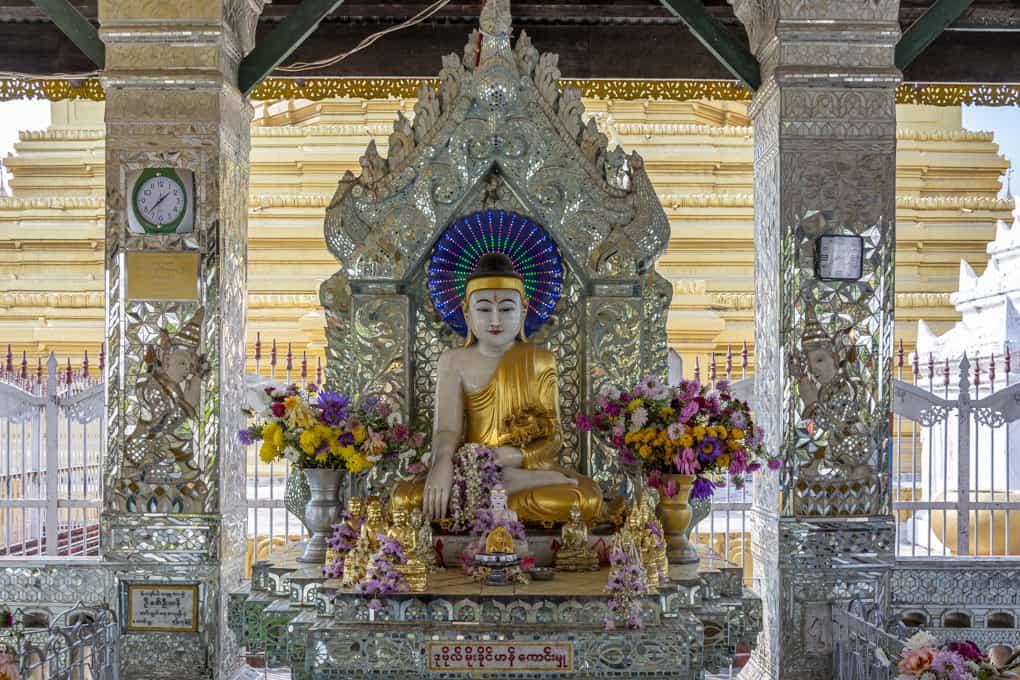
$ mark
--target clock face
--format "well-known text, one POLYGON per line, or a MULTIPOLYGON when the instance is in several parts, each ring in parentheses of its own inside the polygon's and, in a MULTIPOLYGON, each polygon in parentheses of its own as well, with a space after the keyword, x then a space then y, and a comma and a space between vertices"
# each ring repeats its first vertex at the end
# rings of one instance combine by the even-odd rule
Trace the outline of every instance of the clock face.
POLYGON ((162 175, 157 175, 145 179, 137 189, 135 201, 135 206, 138 214, 142 219, 158 228, 178 222, 186 210, 186 198, 183 186, 172 178, 162 175))

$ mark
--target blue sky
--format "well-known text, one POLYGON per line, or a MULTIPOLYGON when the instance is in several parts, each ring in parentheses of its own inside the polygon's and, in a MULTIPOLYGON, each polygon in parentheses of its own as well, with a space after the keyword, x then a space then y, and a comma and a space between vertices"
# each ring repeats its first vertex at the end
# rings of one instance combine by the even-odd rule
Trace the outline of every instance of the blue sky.
MULTIPOLYGON (((1020 106, 1001 107, 965 106, 963 110, 963 124, 966 129, 992 131, 1000 151, 1010 162, 1013 168, 1018 168, 1012 175, 1013 196, 1020 194, 1020 106)), ((4 157, 12 151, 19 130, 43 129, 50 123, 50 113, 48 101, 13 101, 0 103, 0 158, 4 157)), ((1004 180, 1001 196, 1006 196, 1007 187, 1004 180)))

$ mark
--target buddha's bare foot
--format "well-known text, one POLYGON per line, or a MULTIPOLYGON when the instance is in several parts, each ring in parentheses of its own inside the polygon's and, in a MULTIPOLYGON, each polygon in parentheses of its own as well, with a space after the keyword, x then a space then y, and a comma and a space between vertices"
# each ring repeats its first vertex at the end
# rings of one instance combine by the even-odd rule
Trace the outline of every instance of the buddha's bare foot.
POLYGON ((504 484, 509 495, 535 488, 564 484, 577 486, 578 480, 554 470, 528 470, 512 468, 503 468, 504 484))

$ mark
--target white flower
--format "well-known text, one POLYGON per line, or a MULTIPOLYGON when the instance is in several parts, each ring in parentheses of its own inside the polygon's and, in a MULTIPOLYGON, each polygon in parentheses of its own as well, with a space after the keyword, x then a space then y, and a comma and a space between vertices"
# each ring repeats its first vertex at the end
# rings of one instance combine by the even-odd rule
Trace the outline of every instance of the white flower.
POLYGON ((288 446, 284 449, 283 454, 284 458, 290 462, 295 464, 299 463, 302 457, 302 452, 296 448, 292 446, 288 446))
POLYGON ((605 397, 611 401, 619 399, 620 394, 620 390, 614 385, 610 383, 604 383, 599 390, 599 395, 605 397))
POLYGON ((403 422, 402 415, 400 411, 393 411, 388 415, 387 420, 387 424, 392 427, 403 422))
POLYGON ((639 430, 647 423, 648 417, 648 411, 643 407, 638 407, 631 415, 631 425, 630 429, 633 433, 639 430))
POLYGON ((379 454, 372 454, 364 456, 367 460, 374 465, 383 457, 379 454))
POLYGON ((423 464, 427 466, 431 463, 432 457, 432 450, 427 450, 422 456, 420 460, 423 464))
POLYGON ((916 650, 926 647, 936 647, 938 644, 937 640, 926 631, 919 631, 912 636, 906 643, 906 649, 916 650))
POLYGON ((891 661, 888 656, 885 652, 881 647, 875 647, 875 656, 881 666, 887 668, 891 666, 891 661))

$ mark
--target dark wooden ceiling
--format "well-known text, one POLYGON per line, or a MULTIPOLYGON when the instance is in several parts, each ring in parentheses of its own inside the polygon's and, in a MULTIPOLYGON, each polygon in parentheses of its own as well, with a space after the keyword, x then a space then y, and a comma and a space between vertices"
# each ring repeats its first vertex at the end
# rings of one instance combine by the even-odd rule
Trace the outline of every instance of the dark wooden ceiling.
MULTIPOLYGON (((733 79, 721 65, 657 0, 630 0, 590 2, 575 0, 535 0, 513 2, 515 30, 526 30, 539 50, 559 53, 561 70, 566 78, 690 78, 733 79)), ((978 0, 905 71, 905 80, 913 82, 1020 83, 1020 0, 978 0)), ((366 50, 324 71, 308 72, 307 76, 432 77, 439 71, 442 55, 462 50, 468 34, 477 22, 480 0, 454 0, 427 23, 384 37, 366 50)), ((36 73, 70 73, 94 70, 90 61, 28 0, 0 0, 0 70, 36 73)), ((430 0, 348 0, 324 22, 287 62, 319 60, 355 46, 365 36, 405 20, 428 5, 430 0)), ((301 0, 276 0, 266 6, 259 24, 259 38, 264 38, 301 0)), ((706 0, 707 7, 737 39, 747 42, 746 34, 726 0, 706 0)), ((901 0, 901 25, 905 30, 934 0, 901 0)), ((90 20, 96 20, 96 1, 72 3, 90 20)))

